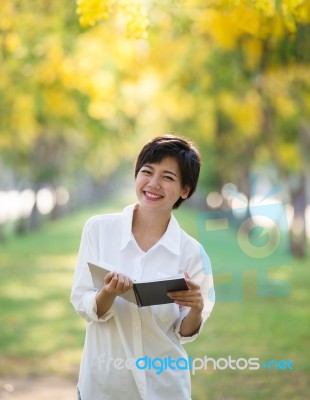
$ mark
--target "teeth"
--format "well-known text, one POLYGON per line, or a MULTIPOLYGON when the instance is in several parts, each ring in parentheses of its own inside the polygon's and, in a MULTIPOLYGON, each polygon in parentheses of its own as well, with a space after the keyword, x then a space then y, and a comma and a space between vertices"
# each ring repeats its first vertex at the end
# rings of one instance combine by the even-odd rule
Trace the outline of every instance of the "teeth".
POLYGON ((162 196, 151 194, 153 193, 145 192, 147 196, 154 199, 158 199, 158 198, 162 197, 162 196))

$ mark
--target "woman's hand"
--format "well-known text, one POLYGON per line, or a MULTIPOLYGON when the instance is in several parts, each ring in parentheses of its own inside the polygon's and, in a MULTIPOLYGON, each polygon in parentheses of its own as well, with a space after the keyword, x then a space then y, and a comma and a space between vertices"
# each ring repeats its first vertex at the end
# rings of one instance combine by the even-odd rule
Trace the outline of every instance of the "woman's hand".
POLYGON ((102 288, 108 293, 116 295, 116 296, 124 293, 128 290, 133 287, 133 284, 131 279, 126 275, 119 273, 113 272, 109 272, 105 277, 104 281, 106 285, 102 288))
POLYGON ((204 304, 202 295, 200 290, 200 286, 196 283, 190 279, 189 274, 185 271, 185 279, 189 290, 185 290, 172 292, 167 293, 168 296, 173 299, 175 303, 181 306, 185 306, 190 307, 193 311, 197 311, 199 314, 203 310, 204 304))
POLYGON ((169 291, 168 296, 173 299, 175 303, 181 306, 186 306, 191 308, 188 313, 182 321, 180 327, 180 332, 181 336, 186 337, 194 336, 193 335, 198 332, 201 325, 202 318, 202 314, 204 303, 200 288, 198 284, 191 280, 187 272, 185 272, 185 279, 189 289, 190 290, 170 292, 169 291))
POLYGON ((102 317, 109 310, 117 296, 124 293, 128 290, 133 286, 132 281, 129 277, 123 274, 118 273, 114 272, 109 272, 106 276, 104 280, 105 285, 102 288, 97 294, 96 296, 97 312, 98 318, 102 317))

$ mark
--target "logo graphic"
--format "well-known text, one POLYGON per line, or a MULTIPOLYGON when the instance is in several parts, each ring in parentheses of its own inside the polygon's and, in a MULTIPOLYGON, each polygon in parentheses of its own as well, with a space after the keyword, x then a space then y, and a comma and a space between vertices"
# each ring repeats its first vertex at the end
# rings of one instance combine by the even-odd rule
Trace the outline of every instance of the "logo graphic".
POLYGON ((290 360, 282 360, 278 361, 274 360, 270 360, 268 363, 264 362, 261 364, 263 368, 270 370, 293 370, 292 364, 294 363, 290 360))
POLYGON ((252 178, 251 193, 250 201, 233 187, 228 187, 223 195, 228 199, 230 207, 198 214, 199 239, 211 259, 215 281, 215 290, 217 301, 241 301, 246 290, 245 273, 255 275, 256 285, 254 294, 261 297, 268 297, 289 296, 290 288, 286 280, 273 279, 269 278, 275 273, 276 268, 289 265, 291 260, 290 253, 289 233, 286 213, 286 209, 279 199, 274 197, 280 190, 280 185, 276 186, 264 196, 259 196, 256 192, 256 180, 252 178))
POLYGON ((268 370, 293 370, 292 361, 283 359, 279 361, 273 360, 261 363, 258 357, 244 358, 235 358, 230 355, 228 357, 214 358, 207 356, 194 358, 190 356, 186 358, 182 357, 175 359, 170 356, 151 358, 147 356, 141 357, 137 359, 107 358, 102 353, 98 358, 98 368, 100 372, 104 369, 109 370, 112 368, 119 370, 126 369, 131 370, 136 369, 153 371, 157 376, 168 370, 189 370, 195 376, 196 371, 212 369, 220 371, 228 369, 241 371, 244 370, 258 370, 262 367, 268 370))

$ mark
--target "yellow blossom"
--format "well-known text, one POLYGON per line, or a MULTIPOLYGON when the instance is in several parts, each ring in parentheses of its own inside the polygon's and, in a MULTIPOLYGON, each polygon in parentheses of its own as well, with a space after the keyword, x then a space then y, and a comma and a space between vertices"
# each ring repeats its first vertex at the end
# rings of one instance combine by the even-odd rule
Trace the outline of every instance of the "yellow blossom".
POLYGON ((256 136, 259 132, 261 125, 261 100, 259 96, 255 91, 251 91, 247 93, 244 97, 238 98, 232 93, 226 91, 219 94, 219 107, 230 119, 242 134, 243 133, 245 137, 247 136, 256 136))
POLYGON ((6 31, 12 28, 14 20, 13 19, 14 12, 14 8, 11 0, 1 0, 0 5, 0 31, 6 31))
POLYGON ((120 2, 120 10, 125 20, 126 30, 126 36, 130 38, 142 39, 147 37, 147 27, 149 23, 146 10, 139 2, 132 0, 124 0, 120 2))
POLYGON ((280 164, 284 167, 290 168, 294 167, 298 170, 301 166, 302 160, 301 162, 300 152, 296 144, 297 143, 291 143, 281 142, 283 143, 279 143, 277 153, 278 151, 278 160, 280 164))
POLYGON ((77 0, 77 14, 80 15, 80 23, 83 27, 95 25, 99 20, 105 20, 109 18, 114 1, 112 0, 77 0))
POLYGON ((298 110, 296 105, 292 99, 287 95, 286 96, 283 92, 277 96, 274 97, 274 99, 275 105, 280 115, 285 118, 291 117, 295 115, 297 115, 296 114, 298 110))
POLYGON ((34 100, 32 96, 24 94, 19 94, 15 99, 13 107, 13 111, 11 117, 11 124, 12 128, 19 140, 20 144, 28 146, 32 143, 37 134, 37 124, 35 119, 34 106, 34 100))
POLYGON ((202 33, 208 33, 219 45, 225 49, 229 50, 234 48, 238 39, 240 34, 240 30, 236 24, 230 13, 226 13, 219 11, 211 9, 207 9, 200 18, 198 26, 198 30, 202 33))
POLYGON ((94 118, 99 120, 102 119, 108 119, 114 116, 115 112, 116 112, 115 108, 112 103, 101 101, 93 100, 95 101, 91 101, 88 107, 88 112, 90 116, 94 118))
POLYGON ((7 50, 13 53, 20 47, 21 43, 21 41, 19 35, 15 33, 11 32, 12 33, 8 33, 5 37, 5 43, 7 50))
POLYGON ((258 39, 252 38, 248 38, 248 39, 244 41, 242 46, 243 52, 245 56, 245 61, 246 67, 250 70, 252 70, 257 67, 260 61, 262 53, 262 42, 258 39))
POLYGON ((48 110, 50 115, 54 117, 62 118, 63 117, 72 118, 76 115, 77 109, 76 104, 73 99, 72 99, 64 93, 60 91, 55 88, 47 88, 44 92, 44 97, 45 105, 48 110))

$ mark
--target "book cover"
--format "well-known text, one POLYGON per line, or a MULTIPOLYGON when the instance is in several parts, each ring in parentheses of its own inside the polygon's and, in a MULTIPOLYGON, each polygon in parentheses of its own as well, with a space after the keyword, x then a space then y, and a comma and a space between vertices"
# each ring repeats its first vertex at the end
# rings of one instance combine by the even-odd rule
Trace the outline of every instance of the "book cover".
MULTIPOLYGON (((154 280, 137 282, 133 282, 133 288, 122 294, 120 296, 128 301, 133 303, 140 307, 172 303, 175 301, 167 296, 167 292, 171 291, 188 290, 188 288, 183 274, 179 274, 179 275, 163 279, 154 280)), ((104 268, 88 262, 89 267, 93 282, 95 288, 100 290, 104 285, 104 277, 111 271, 104 268)))

